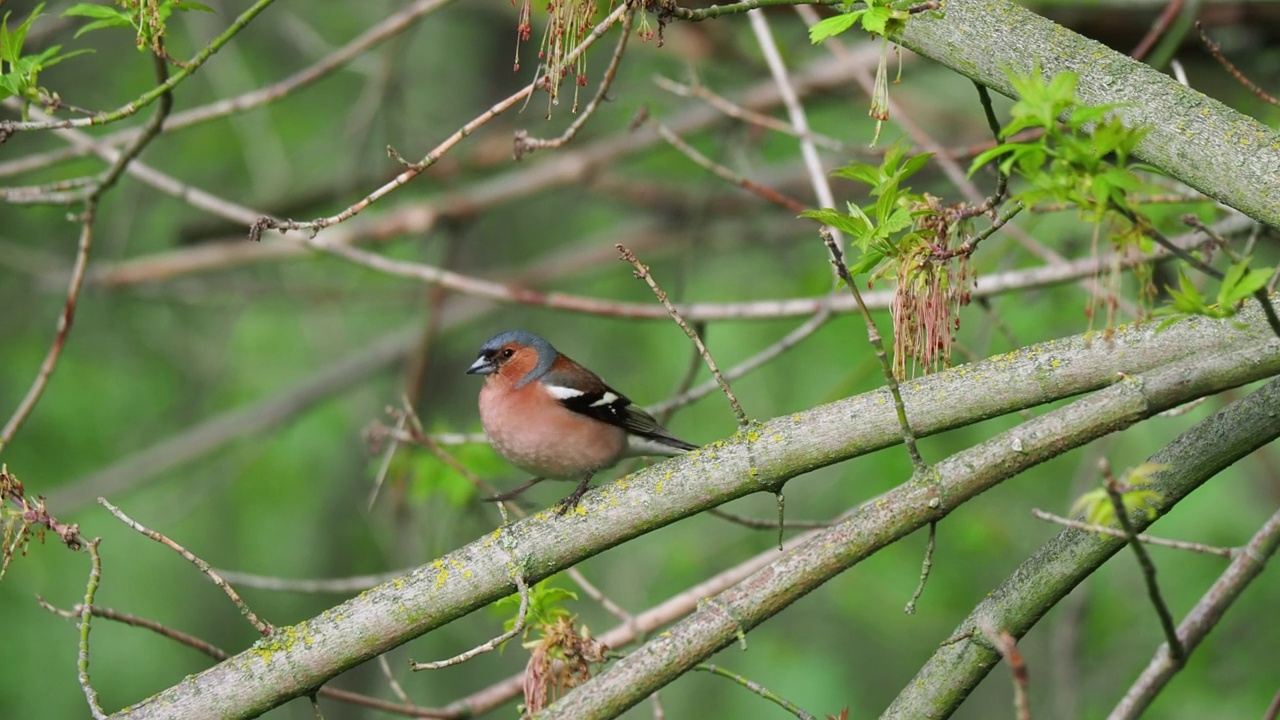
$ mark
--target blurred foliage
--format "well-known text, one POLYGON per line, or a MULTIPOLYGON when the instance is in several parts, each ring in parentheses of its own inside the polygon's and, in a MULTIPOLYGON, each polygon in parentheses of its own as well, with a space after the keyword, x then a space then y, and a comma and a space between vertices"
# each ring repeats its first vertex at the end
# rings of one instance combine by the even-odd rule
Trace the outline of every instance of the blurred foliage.
MULTIPOLYGON (((566 314, 536 307, 479 303, 316 255, 251 263, 157 282, 87 286, 63 357, 42 400, 2 457, 31 493, 50 497, 50 512, 103 542, 99 604, 163 622, 235 652, 256 635, 215 587, 173 552, 129 530, 92 502, 97 492, 218 567, 287 578, 346 577, 418 565, 494 529, 498 514, 451 470, 424 452, 401 450, 374 509, 365 509, 380 460, 360 434, 410 387, 426 428, 475 432, 477 380, 462 375, 480 342, 503 328, 535 329, 641 404, 657 402, 675 390, 692 351, 674 323, 566 314), (428 343, 264 431, 251 433, 186 463, 103 490, 87 483, 99 471, 220 414, 254 405, 397 331, 436 325, 428 343)), ((612 160, 579 183, 542 185, 483 211, 453 216, 423 234, 382 238, 376 251, 490 277, 539 265, 559 272, 538 288, 645 304, 653 296, 610 251, 615 241, 631 245, 675 299, 684 302, 806 297, 830 290, 830 265, 811 225, 724 184, 664 145, 612 160)), ((505 3, 452 3, 315 85, 248 112, 159 137, 140 160, 236 203, 299 219, 337 212, 399 172, 386 145, 413 159, 534 76, 534 62, 511 73, 511 37, 519 11, 505 3)), ((932 576, 914 616, 900 611, 916 585, 925 537, 913 537, 868 559, 748 635, 748 652, 734 645, 713 658, 814 713, 875 717, 970 608, 1058 529, 1030 518, 1030 507, 1060 510, 1096 482, 1097 458, 1132 467, 1225 401, 1216 398, 1181 416, 1157 418, 1033 470, 968 504, 940 525, 932 576)), ((658 91, 649 77, 697 78, 724 96, 769 78, 744 17, 665 25, 664 44, 633 42, 607 102, 571 145, 512 164, 512 132, 553 137, 575 119, 563 106, 547 120, 539 106, 501 116, 420 177, 352 221, 365 224, 424 200, 465 199, 468 189, 610 139, 622 141, 639 108, 664 121, 702 103, 658 91)), ((1111 707, 1162 639, 1132 558, 1121 553, 1022 639, 1034 717, 1097 717, 1111 707)), ((0 704, 6 717, 85 717, 77 675, 75 625, 39 609, 36 594, 65 609, 82 599, 89 559, 51 540, 14 559, 1 585, 0 704)), ((27 390, 52 340, 76 240, 66 207, 0 205, 0 411, 7 415, 27 390)), ((371 0, 364 3, 275 3, 175 93, 178 111, 249 92, 306 67, 405 3, 371 0)), ((1259 716, 1274 693, 1271 625, 1280 579, 1273 571, 1255 582, 1148 714, 1170 720, 1259 716)), ((638 612, 774 544, 775 536, 699 515, 581 563, 582 572, 630 612, 638 612)), ((733 387, 753 419, 782 415, 882 385, 861 321, 844 315, 733 387)), ((127 176, 102 202, 90 272, 132 259, 244 240, 247 228, 212 218, 127 176)), ((40 71, 39 84, 79 107, 115 108, 152 87, 151 62, 120 32, 74 35, 77 25, 56 19, 71 3, 52 3, 27 36, 22 53, 97 51, 40 71)), ((1280 502, 1274 446, 1216 478, 1152 531, 1221 546, 1241 544, 1280 502)), ((998 298, 965 309, 956 347, 977 358, 1084 330, 1091 299, 1072 284, 998 298)), ((92 678, 108 711, 133 703, 208 666, 208 658, 146 631, 97 620, 94 624, 92 678)), ((523 668, 528 658, 512 646, 457 667, 408 675, 405 660, 449 657, 496 635, 492 615, 477 612, 390 653, 391 665, 416 703, 440 706, 523 668)), ((907 454, 895 448, 798 478, 786 488, 789 518, 828 518, 909 478, 907 454)), ((990 135, 968 79, 908 57, 915 67, 893 92, 922 127, 946 146, 982 142, 990 135)), ((794 140, 727 119, 685 138, 699 150, 765 184, 810 197, 794 140)), ((668 717, 783 717, 782 711, 723 679, 692 673, 661 692, 668 717)), ((864 98, 839 87, 805 98, 812 127, 859 150, 823 157, 830 169, 860 158, 875 129, 864 98)), ((1222 560, 1152 548, 1163 591, 1176 616, 1189 608, 1223 568, 1222 560)), ((713 322, 706 338, 721 367, 737 364, 793 329, 801 319, 713 322)), ((251 3, 211 1, 213 12, 169 16, 164 44, 172 57, 190 58, 251 3)), ((1276 125, 1280 111, 1262 105, 1188 45, 1182 57, 1194 86, 1276 125)), ((1023 213, 1021 227, 1066 256, 1087 255, 1093 230, 1070 213, 1023 213)), ((239 588, 256 613, 276 625, 304 620, 344 598, 239 588)), ((722 397, 713 394, 679 412, 668 425, 679 436, 706 443, 732 433, 734 419, 722 397)), ((1223 47, 1261 85, 1280 88, 1276 47, 1254 26, 1223 47)), ((792 70, 833 61, 788 11, 769 16, 792 70)), ((1011 416, 920 441, 925 460, 934 461, 1018 424, 1011 416)), ((995 671, 962 707, 956 718, 1010 717, 1008 678, 995 671)), ((996 234, 972 258, 979 275, 1038 262, 1006 234, 996 234)), ((466 466, 505 489, 526 479, 482 446, 451 449, 466 466)), ((66 147, 55 134, 24 132, 0 147, 0 162, 66 147)), ((89 158, 2 180, 5 185, 35 184, 102 170, 89 158)), ((332 684, 390 698, 382 674, 370 665, 332 684)), ((592 601, 564 599, 562 607, 598 632, 617 622, 592 601)), ((1148 208, 1155 224, 1173 231, 1182 212, 1213 219, 1211 203, 1148 208)), ((912 178, 918 191, 954 199, 955 191, 932 163, 912 178)), ((733 502, 728 510, 772 519, 775 499, 763 495, 733 502)), ((1107 29, 1131 45, 1150 27, 1152 13, 1107 29)), ((329 719, 387 716, 322 700, 329 719)), ((315 717, 304 700, 268 713, 272 719, 315 717)), ((541 508, 564 494, 546 483, 525 496, 541 508)), ((1272 239, 1253 251, 1255 268, 1280 261, 1272 239)), ((592 86, 607 62, 610 36, 591 55, 592 86)), ((857 205, 875 201, 841 178, 836 191, 857 205)), ((9 0, 14 17, 31 17, 35 3, 9 0)), ((1138 286, 1126 275, 1117 288, 1132 298, 1138 286)))

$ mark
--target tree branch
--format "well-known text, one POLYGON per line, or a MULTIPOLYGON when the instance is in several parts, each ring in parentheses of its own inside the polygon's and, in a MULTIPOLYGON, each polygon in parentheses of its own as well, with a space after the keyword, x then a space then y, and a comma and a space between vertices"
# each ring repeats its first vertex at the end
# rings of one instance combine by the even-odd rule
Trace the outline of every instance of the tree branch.
MULTIPOLYGON (((249 717, 312 691, 333 676, 514 592, 503 540, 529 572, 530 584, 620 543, 732 499, 761 491, 774 491, 794 476, 894 444, 902 438, 884 390, 878 390, 761 424, 731 438, 628 477, 585 495, 582 515, 560 517, 545 513, 500 529, 397 580, 372 589, 308 621, 282 628, 238 655, 117 714, 118 718, 249 717)), ((1195 367, 1178 367, 1139 382, 1125 382, 1083 402, 1088 427, 1104 432, 1187 399, 1280 371, 1280 352, 1260 340, 1269 336, 1258 312, 1248 308, 1234 319, 1247 325, 1198 319, 1178 322, 1157 335, 1153 326, 1118 328, 1110 345, 1095 340, 1086 348, 1083 336, 1049 343, 908 383, 902 388, 918 434, 925 435, 1112 384, 1120 369, 1132 375, 1190 356, 1195 367), (963 405, 951 399, 962 395, 972 400, 963 405), (1222 348, 1235 348, 1237 355, 1224 356, 1222 348)), ((898 514, 872 505, 858 525, 878 528, 878 538, 909 531, 953 508, 978 488, 953 486, 946 466, 938 468, 948 487, 941 505, 898 514)), ((1061 444, 1045 444, 1044 437, 1060 435, 1047 426, 1044 435, 1027 433, 1001 444, 986 443, 974 451, 998 454, 1012 466, 1046 456, 1061 444)), ((920 491, 937 498, 935 487, 909 484, 900 489, 906 508, 920 491)), ((844 523, 838 532, 853 531, 852 523, 844 523)), ((1043 417, 1058 419, 1062 410, 1043 417)))

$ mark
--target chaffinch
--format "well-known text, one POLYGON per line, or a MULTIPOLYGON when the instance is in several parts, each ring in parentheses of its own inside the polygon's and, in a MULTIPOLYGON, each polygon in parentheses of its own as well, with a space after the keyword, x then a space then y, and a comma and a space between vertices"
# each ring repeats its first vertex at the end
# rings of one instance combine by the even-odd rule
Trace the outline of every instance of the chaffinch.
POLYGON ((481 346, 477 360, 465 372, 487 376, 478 400, 482 425, 495 451, 516 466, 537 476, 533 482, 503 497, 507 498, 543 478, 579 479, 578 488, 558 504, 560 515, 574 507, 589 487, 592 475, 628 456, 675 456, 698 447, 673 436, 652 417, 583 366, 557 351, 550 343, 536 334, 514 329, 493 336, 481 346))

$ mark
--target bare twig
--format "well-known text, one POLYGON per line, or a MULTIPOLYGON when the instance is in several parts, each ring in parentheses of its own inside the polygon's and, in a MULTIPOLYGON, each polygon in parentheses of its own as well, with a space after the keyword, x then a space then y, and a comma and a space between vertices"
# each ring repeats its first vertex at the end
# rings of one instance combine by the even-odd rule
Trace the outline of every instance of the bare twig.
POLYGON ((1186 653, 1177 635, 1177 631, 1171 614, 1161 595, 1156 579, 1156 568, 1142 543, 1137 539, 1135 530, 1122 496, 1123 489, 1110 472, 1109 465, 1104 458, 1101 462, 1105 479, 1105 489, 1127 540, 1138 559, 1150 598, 1157 613, 1175 664, 1180 668, 1185 663, 1186 653))
POLYGON ((106 716, 100 705, 97 693, 91 685, 89 675, 89 641, 93 602, 101 577, 101 560, 98 548, 101 538, 95 538, 86 544, 91 558, 91 568, 79 620, 78 679, 95 720, 105 720, 106 716))
POLYGON ((861 148, 851 146, 831 137, 810 131, 806 133, 800 131, 791 125, 768 115, 745 108, 713 92, 698 82, 691 85, 682 84, 659 75, 654 77, 653 81, 658 87, 681 97, 695 97, 701 99, 727 116, 755 126, 783 133, 794 137, 808 139, 828 150, 841 153, 853 153, 872 154, 861 148))
POLYGON ((377 656, 378 665, 394 695, 405 705, 414 705, 411 700, 396 677, 387 659, 387 654, 377 656))
POLYGON ((226 30, 188 61, 171 77, 167 76, 158 86, 144 93, 133 101, 111 112, 97 113, 90 117, 67 120, 54 120, 39 122, 0 121, 0 133, 8 134, 13 132, 62 128, 87 127, 108 124, 130 116, 152 103, 170 96, 171 90, 188 77, 224 45, 243 29, 260 13, 272 4, 275 0, 259 0, 236 18, 226 30))
MULTIPOLYGON (((762 366, 811 335, 823 326, 832 317, 832 304, 823 304, 815 315, 779 340, 724 373, 725 378, 730 381, 735 380, 762 366)), ((648 409, 656 415, 668 413, 679 407, 692 402, 718 389, 719 384, 713 379, 656 405, 648 409)))
MULTIPOLYGON (((826 208, 836 207, 834 198, 826 173, 814 143, 808 136, 810 130, 807 117, 778 48, 764 10, 758 8, 748 12, 748 20, 782 99, 792 125, 800 134, 799 140, 801 155, 819 206, 826 208)), ((831 228, 830 232, 837 247, 843 250, 843 239, 838 230, 831 228)))
POLYGON ((396 421, 395 432, 387 434, 389 441, 383 455, 367 505, 367 509, 372 509, 382 486, 399 443, 400 434, 404 431, 408 415, 401 415, 396 421))
POLYGON ((1280 106, 1280 100, 1266 92, 1260 87, 1251 81, 1240 71, 1223 55, 1219 46, 1211 40, 1198 20, 1195 26, 1205 47, 1209 52, 1228 73, 1242 85, 1264 101, 1272 105, 1280 106))
MULTIPOLYGON (((18 407, 0 432, 0 453, 6 447, 39 399, 57 365, 73 322, 87 267, 90 248, 94 237, 94 223, 98 203, 103 194, 113 187, 127 167, 157 135, 172 106, 172 96, 166 91, 159 96, 160 104, 143 131, 128 148, 124 150, 87 193, 80 221, 81 225, 76 257, 69 283, 63 310, 59 317, 53 341, 35 379, 18 407)), ((157 77, 162 81, 167 77, 167 67, 161 58, 153 58, 157 77)))
POLYGON ((776 704, 801 720, 816 720, 815 716, 772 691, 740 674, 728 670, 715 664, 702 663, 695 666, 694 670, 707 672, 722 677, 727 678, 765 699, 776 704))
POLYGON ((271 625, 261 620, 248 607, 233 588, 207 563, 168 537, 144 526, 129 517, 118 508, 105 499, 100 497, 98 502, 124 523, 138 532, 172 549, 197 567, 216 585, 223 590, 249 622, 264 636, 268 635, 273 629, 271 625))
POLYGON ((1031 720, 1028 698, 1028 674, 1025 662, 1017 646, 1016 638, 1006 630, 997 630, 986 621, 979 624, 982 632, 1000 654, 1009 666, 1014 686, 1014 704, 1017 720, 1031 720))
MULTIPOLYGON (((273 84, 243 94, 170 115, 164 122, 162 132, 167 133, 255 108, 285 97, 339 69, 377 44, 402 32, 423 16, 448 4, 454 0, 417 0, 410 5, 394 13, 311 65, 273 84)), ((145 130, 131 127, 96 139, 94 144, 81 145, 68 149, 28 155, 0 164, 0 177, 36 170, 54 163, 92 153, 97 149, 129 143, 145 130)))
POLYGON ((807 209, 805 204, 737 173, 709 158, 691 146, 665 125, 653 119, 649 119, 650 126, 654 128, 661 138, 696 164, 708 170, 725 181, 755 194, 765 200, 778 205, 791 212, 799 213, 807 209))
MULTIPOLYGON (((91 615, 131 626, 144 628, 219 660, 225 660, 229 655, 215 646, 199 638, 168 627, 158 622, 117 611, 112 608, 91 605, 89 609, 91 615)), ((66 619, 80 619, 86 607, 84 604, 76 604, 73 608, 66 610, 54 606, 37 594, 37 602, 43 609, 66 619)))
MULTIPOLYGON (((227 659, 230 655, 220 648, 199 638, 166 626, 156 621, 120 612, 115 609, 93 605, 90 609, 93 616, 149 630, 220 661, 227 659)), ((460 719, 464 716, 460 713, 414 705, 405 698, 403 704, 392 703, 365 695, 335 688, 325 687, 319 689, 317 695, 340 701, 406 716, 421 718, 460 719)), ((69 610, 60 609, 37 597, 41 607, 64 618, 78 619, 85 605, 78 604, 69 610)))
MULTIPOLYGON (((1248 585, 1261 573, 1268 561, 1280 547, 1280 512, 1276 512, 1265 522, 1183 620, 1176 631, 1181 652, 1189 653, 1194 651, 1248 585)), ((1108 720, 1132 720, 1140 716, 1150 703, 1182 666, 1183 662, 1174 658, 1168 644, 1161 644, 1143 672, 1108 716, 1108 720)), ((1265 716, 1273 720, 1280 705, 1280 693, 1265 716)))
POLYGON ((880 362, 889 390, 893 399, 897 417, 904 441, 916 472, 921 474, 928 470, 916 447, 915 434, 908 421, 899 386, 891 367, 876 325, 858 289, 856 280, 852 277, 844 260, 843 254, 830 232, 824 226, 819 232, 830 253, 832 261, 840 277, 846 283, 859 307, 866 325, 870 341, 880 362))
POLYGON ((425 663, 410 661, 410 668, 415 671, 439 669, 465 662, 481 654, 489 652, 497 648, 507 641, 521 634, 524 630, 527 617, 529 601, 529 589, 520 569, 513 564, 513 571, 515 583, 520 595, 520 603, 515 623, 511 629, 496 637, 480 645, 465 652, 445 660, 425 663))
MULTIPOLYGON (((250 228, 250 238, 257 239, 266 230, 308 230, 314 233, 350 219, 374 203, 410 181, 437 162, 445 154, 480 128, 530 95, 539 86, 536 80, 517 92, 493 105, 486 111, 468 122, 416 163, 406 163, 406 168, 390 181, 335 215, 305 222, 279 220, 264 216, 258 219, 250 228)), ((571 63, 597 41, 630 9, 627 3, 622 3, 604 18, 583 41, 562 59, 562 63, 571 63)), ((389 152, 394 156, 399 154, 393 149, 388 147, 389 152)))
MULTIPOLYGON (((775 530, 779 528, 779 523, 777 519, 765 520, 752 518, 718 508, 714 508, 706 512, 711 515, 751 529, 775 530)), ((789 520, 782 526, 788 529, 817 529, 830 527, 833 521, 821 521, 789 520)))
POLYGON ((904 614, 914 614, 916 610, 916 603, 922 594, 931 570, 933 556, 936 546, 936 539, 937 521, 930 522, 927 543, 918 584, 911 598, 904 608, 904 614))
POLYGON ((1160 39, 1167 31, 1182 9, 1185 0, 1169 0, 1164 9, 1138 44, 1129 54, 1135 60, 1143 60, 1160 39))
MULTIPOLYGON (((1239 554, 1238 549, 1218 547, 1197 543, 1161 538, 1138 532, 1134 537, 1140 542, 1153 545, 1217 556, 1232 558, 1239 554)), ((1129 537, 1123 530, 1107 526, 1092 524, 1064 517, 1035 508, 1030 512, 1036 518, 1076 529, 1127 539, 1129 537)))
POLYGON ((620 244, 615 244, 616 249, 622 254, 622 259, 630 263, 635 269, 635 276, 647 283, 659 301, 675 321, 695 345, 731 405, 740 427, 748 425, 749 421, 738 400, 699 335, 689 325, 668 298, 666 294, 653 278, 648 267, 642 264, 631 250, 620 244))

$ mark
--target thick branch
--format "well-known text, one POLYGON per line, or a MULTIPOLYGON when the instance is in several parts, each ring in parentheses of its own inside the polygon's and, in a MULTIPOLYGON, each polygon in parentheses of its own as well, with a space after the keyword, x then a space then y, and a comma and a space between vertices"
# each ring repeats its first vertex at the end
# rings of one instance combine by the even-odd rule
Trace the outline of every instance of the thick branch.
MULTIPOLYGON (((901 437, 885 391, 879 390, 770 421, 587 494, 583 500, 584 513, 563 518, 544 512, 499 530, 520 562, 531 570, 526 580, 532 583, 606 549, 677 520, 753 492, 772 491, 797 475, 897 443, 901 437)), ((291 627, 281 628, 248 650, 116 715, 121 718, 166 718, 249 717, 314 690, 331 677, 513 592, 507 552, 492 533, 399 579, 370 590, 325 613, 291 627)), ((1086 348, 1083 337, 1054 341, 909 383, 902 390, 918 434, 927 435, 1112 384, 1120 370, 1132 375, 1190 356, 1209 360, 1231 350, 1265 349, 1262 358, 1234 365, 1253 379, 1280 370, 1280 353, 1262 344, 1269 335, 1256 310, 1247 309, 1235 318, 1247 325, 1198 319, 1180 322, 1156 335, 1154 326, 1119 328, 1111 344, 1096 339, 1086 348)), ((1182 382, 1170 394, 1179 402, 1212 389, 1182 382)), ((1161 396, 1153 404, 1162 406, 1174 398, 1161 396)), ((1127 396, 1144 397, 1144 393, 1126 389, 1127 396)))
POLYGON ((1129 125, 1150 130, 1136 149, 1138 156, 1178 180, 1275 228, 1280 226, 1280 134, 1251 117, 1245 116, 1160 72, 1075 33, 1007 0, 948 0, 943 13, 917 15, 907 22, 904 31, 891 39, 1009 97, 1015 96, 1006 71, 1025 75, 1038 65, 1046 78, 1068 70, 1079 75, 1078 95, 1087 104, 1120 104, 1116 111, 1129 125))
MULTIPOLYGON (((1044 415, 932 466, 936 482, 908 481, 854 510, 840 523, 708 602, 698 611, 562 698, 540 715, 541 719, 597 720, 614 717, 819 586, 888 545, 949 514, 970 499, 1033 466, 1197 396, 1226 389, 1280 371, 1280 341, 1225 355, 1192 358, 1131 378, 1044 415)), ((1280 434, 1280 416, 1271 411, 1271 418, 1254 418, 1260 427, 1250 429, 1247 441, 1221 443, 1236 450, 1257 447, 1259 436, 1280 434)), ((989 619, 988 624, 1019 635, 1027 628, 989 619)), ((1280 381, 1275 381, 1266 395, 1273 409, 1280 396, 1280 381)), ((906 717, 936 717, 940 713, 916 711, 906 717)), ((911 683, 911 687, 931 687, 927 681, 911 683)), ((988 642, 982 648, 996 653, 988 642)))
MULTIPOLYGON (((986 597, 954 631, 951 642, 943 643, 881 718, 945 718, 956 709, 999 660, 998 652, 981 638, 979 627, 985 622, 1005 629, 1020 638, 1056 603, 1126 545, 1126 539, 1075 529, 1065 529, 1024 563, 1008 579, 986 597)), ((1280 404, 1280 380, 1273 380, 1262 388, 1200 422, 1151 457, 1149 461, 1168 467, 1154 475, 1150 488, 1161 494, 1159 516, 1211 477, 1259 447, 1280 436, 1280 416, 1274 411, 1280 404)), ((1135 528, 1142 529, 1153 523, 1141 510, 1130 516, 1135 528)))

